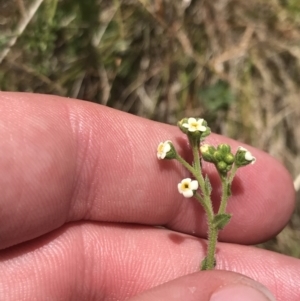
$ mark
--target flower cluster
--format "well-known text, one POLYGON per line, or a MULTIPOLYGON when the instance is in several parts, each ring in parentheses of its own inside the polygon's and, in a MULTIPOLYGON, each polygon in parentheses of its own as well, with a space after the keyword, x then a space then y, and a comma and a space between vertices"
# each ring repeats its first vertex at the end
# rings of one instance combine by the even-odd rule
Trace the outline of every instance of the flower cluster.
MULTIPOLYGON (((235 155, 231 151, 231 147, 227 144, 220 144, 216 147, 208 144, 204 144, 200 146, 200 150, 203 160, 214 164, 217 170, 222 174, 227 174, 235 163, 236 167, 240 167, 255 163, 256 159, 246 148, 240 146, 235 155)), ((179 128, 187 135, 197 133, 200 135, 210 133, 210 130, 205 120, 201 118, 183 118, 178 124, 179 128)), ((171 141, 169 140, 159 143, 157 150, 157 159, 175 159, 177 155, 176 151, 171 141)), ((194 184, 198 181, 192 181, 189 177, 181 181, 178 185, 178 191, 185 197, 189 198, 193 196, 195 191, 198 189, 198 185, 194 184)))
POLYGON ((256 159, 247 149, 243 147, 239 147, 237 152, 234 156, 231 152, 231 147, 227 144, 221 144, 216 147, 207 144, 203 144, 200 148, 203 160, 209 162, 214 163, 218 171, 222 173, 226 173, 231 170, 233 163, 238 167, 246 166, 246 165, 255 163, 256 159))
POLYGON ((157 157, 159 160, 166 159, 175 159, 185 167, 192 175, 194 179, 190 178, 183 179, 177 186, 178 192, 186 198, 194 197, 202 205, 207 217, 208 231, 208 246, 207 255, 203 260, 201 266, 201 270, 213 269, 216 263, 215 254, 218 232, 222 230, 228 224, 231 219, 232 215, 226 212, 227 201, 231 195, 231 184, 238 168, 254 163, 256 159, 245 147, 239 147, 235 154, 233 154, 229 145, 224 143, 220 144, 216 147, 208 144, 203 143, 204 139, 212 132, 203 118, 190 118, 185 118, 178 122, 178 126, 182 132, 186 134, 193 152, 193 162, 191 164, 186 161, 177 153, 173 143, 169 140, 160 143, 157 148, 157 157), (212 187, 208 175, 203 175, 202 164, 202 160, 211 163, 216 167, 221 181, 222 191, 219 209, 215 213, 211 198, 212 187))
POLYGON ((235 158, 233 154, 231 153, 231 149, 229 145, 227 144, 221 144, 216 147, 206 144, 205 144, 200 147, 200 149, 203 160, 209 162, 214 163, 218 171, 222 173, 226 173, 230 171, 234 162, 235 158))

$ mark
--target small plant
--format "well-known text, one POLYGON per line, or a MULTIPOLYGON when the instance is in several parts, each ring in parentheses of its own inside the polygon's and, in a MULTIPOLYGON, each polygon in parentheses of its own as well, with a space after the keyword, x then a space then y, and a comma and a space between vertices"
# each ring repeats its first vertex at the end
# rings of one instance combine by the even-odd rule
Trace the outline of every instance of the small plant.
POLYGON ((186 198, 195 197, 199 203, 203 206, 206 214, 208 227, 208 242, 207 255, 202 261, 201 266, 201 270, 209 270, 214 268, 216 264, 215 256, 217 240, 219 231, 223 229, 230 221, 232 215, 226 212, 226 208, 228 200, 231 195, 231 185, 238 169, 249 164, 253 164, 256 160, 248 150, 240 146, 235 155, 231 151, 231 147, 227 144, 220 144, 216 147, 208 144, 203 144, 204 140, 211 132, 205 120, 200 118, 184 118, 177 124, 181 131, 187 135, 193 154, 193 163, 191 165, 177 153, 174 146, 170 140, 160 143, 157 149, 157 159, 174 159, 181 163, 192 175, 195 179, 187 178, 182 180, 178 185, 178 191, 186 198), (202 160, 214 164, 220 178, 222 186, 222 192, 219 209, 216 213, 214 212, 211 197, 212 188, 209 177, 203 174, 202 165, 202 160))

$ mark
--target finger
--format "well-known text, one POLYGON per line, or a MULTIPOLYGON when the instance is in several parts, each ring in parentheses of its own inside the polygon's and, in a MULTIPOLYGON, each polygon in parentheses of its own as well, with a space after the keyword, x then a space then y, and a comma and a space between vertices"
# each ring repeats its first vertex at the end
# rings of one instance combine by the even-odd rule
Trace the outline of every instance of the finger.
MULTIPOLYGON (((172 139, 182 154, 190 154, 184 135, 175 127, 154 122, 90 103, 51 96, 17 93, 1 93, 0 128, 0 187, 3 196, 0 201, 2 226, 0 230, 0 247, 2 248, 31 239, 61 226, 68 221, 85 220, 138 223, 167 226, 178 231, 204 236, 207 232, 204 213, 201 207, 195 200, 182 198, 177 191, 177 183, 189 174, 175 162, 158 162, 155 154, 158 142, 168 139, 172 139)), ((228 211, 234 215, 232 221, 219 237, 225 241, 244 243, 256 243, 268 238, 278 232, 286 223, 294 207, 294 192, 291 178, 285 169, 271 157, 261 151, 250 149, 257 158, 257 164, 240 170, 233 185, 233 195, 229 202, 228 211)), ((209 141, 212 143, 229 142, 235 150, 240 143, 213 134, 209 141)), ((206 170, 215 180, 216 174, 212 166, 206 170)), ((215 198, 219 196, 218 181, 214 180, 215 188, 215 198)))
POLYGON ((138 295, 127 301, 157 301, 161 300, 176 301, 180 300, 191 301, 241 301, 275 301, 275 297, 262 285, 240 274, 223 271, 207 271, 205 272, 195 273, 181 277, 153 288, 138 295))
MULTIPOLYGON (((204 258, 206 251, 206 242, 197 238, 163 229, 135 226, 122 227, 110 224, 86 224, 82 223, 67 226, 45 237, 41 241, 31 242, 5 250, 0 252, 0 289, 4 300, 41 300, 43 295, 52 296, 53 300, 73 300, 75 295, 77 300, 124 300, 151 288, 185 275, 198 271, 200 262, 204 258)), ((268 251, 246 246, 219 243, 217 247, 217 269, 237 272, 253 279, 265 285, 279 301, 298 301, 300 294, 300 260, 268 251)), ((212 274, 207 285, 208 292, 215 289, 214 274, 212 274)))

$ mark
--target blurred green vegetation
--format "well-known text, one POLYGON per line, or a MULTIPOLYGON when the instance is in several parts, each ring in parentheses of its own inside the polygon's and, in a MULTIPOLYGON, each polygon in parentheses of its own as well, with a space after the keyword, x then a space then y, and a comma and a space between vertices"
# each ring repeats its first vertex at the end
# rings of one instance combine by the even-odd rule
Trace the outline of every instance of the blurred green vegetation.
MULTIPOLYGON (((296 0, 229 0, 225 1, 195 0, 89 0, 82 1, 68 0, 20 0, 12 1, 0 0, 0 90, 22 91, 62 95, 98 103, 155 120, 172 123, 185 116, 202 116, 211 122, 214 131, 253 145, 270 153, 287 166, 294 178, 300 173, 300 17, 300 2, 296 0)), ((299 212, 296 212, 287 228, 276 238, 265 244, 264 247, 295 256, 300 257, 299 239, 300 233, 299 212)))

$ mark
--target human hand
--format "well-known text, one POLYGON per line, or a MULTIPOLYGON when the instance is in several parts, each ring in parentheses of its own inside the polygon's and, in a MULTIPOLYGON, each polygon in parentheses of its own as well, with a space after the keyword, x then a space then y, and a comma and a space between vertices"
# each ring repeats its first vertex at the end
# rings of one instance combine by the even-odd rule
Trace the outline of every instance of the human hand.
MULTIPOLYGON (((232 220, 220 235, 220 242, 217 249, 217 270, 198 272, 199 264, 205 253, 206 241, 202 239, 206 233, 206 224, 203 210, 196 200, 184 199, 176 189, 178 182, 187 175, 185 170, 173 162, 158 162, 156 156, 158 142, 170 139, 188 153, 187 142, 176 127, 161 124, 86 102, 52 96, 17 93, 0 93, 0 102, 0 235, 0 300, 124 300, 141 293, 131 300, 210 300, 210 296, 223 289, 230 293, 231 301, 236 294, 231 291, 241 285, 245 289, 258 285, 242 275, 246 275, 264 284, 279 301, 298 301, 300 294, 300 260, 286 256, 244 245, 262 242, 279 232, 287 222, 294 208, 294 192, 290 176, 280 164, 263 152, 247 147, 257 159, 255 165, 241 170, 233 184, 233 195, 228 202, 228 212, 233 214, 232 220)), ((217 135, 211 135, 207 140, 212 144, 227 142, 235 149, 241 144, 217 135)), ((238 300, 245 300, 252 293, 243 291, 247 296, 238 300)), ((214 169, 207 170, 213 177, 214 169)))

